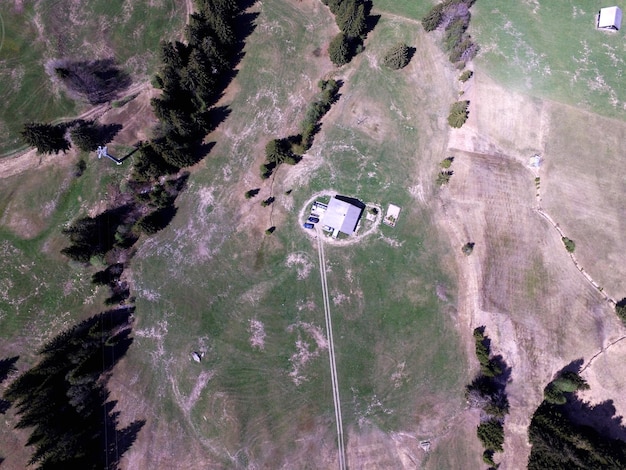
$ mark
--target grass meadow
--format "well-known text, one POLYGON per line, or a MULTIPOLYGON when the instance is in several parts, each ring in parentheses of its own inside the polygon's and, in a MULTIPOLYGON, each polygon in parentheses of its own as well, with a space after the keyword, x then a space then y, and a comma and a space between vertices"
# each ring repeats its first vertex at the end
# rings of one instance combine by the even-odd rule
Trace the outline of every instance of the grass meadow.
POLYGON ((330 188, 385 206, 391 201, 404 207, 396 229, 385 227, 356 246, 327 247, 328 277, 345 430, 372 423, 386 430, 404 429, 447 416, 462 407, 462 389, 467 378, 466 359, 454 326, 454 285, 451 274, 443 270, 449 250, 433 227, 428 207, 419 205, 410 190, 424 173, 430 182, 437 173, 431 160, 440 156, 419 153, 433 144, 425 136, 446 130, 428 109, 446 107, 454 92, 428 94, 437 73, 433 53, 413 24, 382 18, 368 40, 366 53, 334 76, 345 81, 341 98, 326 118, 309 154, 295 167, 279 169, 274 181, 261 182, 258 168, 267 139, 294 133, 321 74, 331 70, 327 58, 315 52, 329 39, 320 35, 320 27, 333 32, 331 19, 286 2, 268 0, 263 6, 236 81, 237 93, 231 105, 232 114, 216 136, 217 145, 200 170, 192 175, 188 190, 179 198, 180 210, 171 227, 143 244, 133 265, 139 317, 136 333, 138 347, 129 352, 147 399, 171 421, 186 415, 188 432, 211 443, 206 445, 227 462, 261 462, 270 466, 280 465, 288 452, 297 453, 305 436, 320 431, 333 448, 333 410, 316 244, 302 231, 296 214, 313 193, 330 188), (402 38, 418 47, 414 71, 419 75, 416 85, 408 71, 396 73, 378 68, 376 55, 402 38), (243 200, 243 191, 259 186, 262 192, 255 200, 243 200), (277 201, 265 209, 259 203, 271 190, 277 201), (191 351, 206 352, 201 365, 190 360, 191 351), (263 340, 254 346, 251 339, 261 328, 263 340), (278 228, 270 237, 262 232, 272 224, 278 228), (438 287, 449 294, 439 299, 435 293, 438 287), (444 403, 434 412, 434 403, 444 403), (278 53, 287 46, 288 54, 278 53))
MULTIPOLYGON (((371 424, 386 431, 413 430, 418 438, 432 438, 443 432, 449 417, 463 408, 463 387, 469 378, 468 363, 456 329, 454 276, 449 248, 435 229, 426 199, 431 197, 446 134, 445 113, 456 92, 442 77, 455 77, 441 53, 413 22, 383 15, 366 42, 366 50, 350 65, 334 71, 324 51, 337 29, 326 8, 296 2, 265 0, 232 88, 225 99, 233 113, 212 137, 217 143, 208 158, 193 171, 187 188, 178 199, 179 213, 168 228, 140 244, 128 272, 133 278, 137 309, 133 347, 128 351, 123 383, 137 398, 137 419, 144 419, 153 457, 172 436, 158 433, 175 426, 185 437, 201 443, 212 462, 244 467, 251 463, 275 468, 299 453, 320 469, 335 449, 334 417, 316 244, 301 228, 297 213, 314 192, 330 189, 383 206, 393 202, 403 208, 396 228, 383 227, 354 246, 327 246, 328 278, 344 424, 347 435, 371 424), (326 117, 310 151, 299 165, 279 169, 274 180, 262 181, 258 172, 266 140, 295 133, 320 78, 344 79, 340 100, 326 117), (401 40, 417 48, 411 65, 398 73, 377 65, 386 49, 401 40), (245 200, 244 191, 261 187, 258 198, 245 200), (306 437, 317 436, 316 450, 306 450, 306 437), (259 201, 273 194, 275 203, 264 209, 259 201), (204 354, 201 364, 190 359, 194 350, 204 354), (272 236, 263 233, 271 225, 278 227, 272 236)), ((70 165, 34 170, 0 181, 0 257, 0 326, 6 355, 20 353, 29 342, 28 355, 46 339, 79 319, 102 310, 104 291, 94 291, 89 282, 91 271, 68 264, 59 252, 66 242, 60 232, 66 223, 92 209, 104 210, 103 199, 120 185, 125 169, 93 158, 82 178, 74 179, 70 165)), ((18 87, 0 119, 6 136, 14 136, 20 121, 8 120, 20 105, 20 117, 50 120, 79 110, 51 90, 42 68, 27 87, 18 87)), ((158 42, 160 28, 173 28, 176 24, 145 21, 148 32, 125 54, 115 56, 138 73, 151 67, 152 41, 158 42)), ((29 50, 23 72, 34 70, 63 47, 73 51, 89 31, 87 25, 61 45, 53 35, 29 50)), ((120 31, 141 20, 141 1, 129 12, 109 13, 122 4, 94 1, 78 16, 93 12, 93 21, 107 14, 120 31)), ((28 3, 21 14, 3 12, 4 22, 12 14, 36 35, 34 18, 57 18, 42 28, 60 28, 65 14, 58 8, 28 3)), ((17 43, 0 49, 0 57, 20 68, 14 55, 27 46, 17 43)), ((106 27, 106 45, 116 52, 124 36, 106 27)), ((3 136, 5 149, 18 144, 3 136)), ((413 4, 399 2, 395 8, 413 8, 413 4)), ((154 8, 174 8, 168 2, 154 8)))
POLYGON ((561 2, 515 2, 505 6, 494 0, 478 1, 472 9, 471 32, 482 49, 476 61, 484 70, 510 89, 516 89, 525 93, 562 102, 613 117, 622 117, 626 107, 626 90, 622 85, 625 68, 623 31, 615 32, 596 30, 595 23, 599 8, 598 2, 587 0, 572 0, 561 2))
POLYGON ((81 178, 75 178, 72 166, 51 167, 31 170, 16 176, 0 180, 0 191, 3 195, 0 207, 0 277, 1 281, 0 302, 0 329, 4 343, 3 352, 7 354, 20 353, 27 361, 43 341, 80 319, 103 310, 103 300, 107 294, 105 288, 95 289, 90 282, 91 271, 67 262, 60 251, 68 242, 61 232, 68 221, 86 214, 89 209, 97 205, 108 190, 118 187, 123 173, 96 160, 88 163, 88 168, 81 178), (22 349, 21 341, 33 344, 32 348, 22 349))
POLYGON ((113 58, 136 80, 145 80, 158 62, 157 52, 159 41, 175 32, 179 35, 186 13, 184 5, 173 2, 143 0, 132 2, 96 0, 88 2, 73 2, 69 0, 19 2, 20 6, 3 8, 0 14, 1 37, 0 44, 0 93, 3 97, 3 105, 0 111, 0 156, 23 148, 19 136, 23 123, 31 120, 48 122, 70 117, 84 111, 86 104, 72 100, 54 83, 45 71, 45 65, 50 59, 68 58, 78 60, 113 58))
POLYGON ((429 11, 436 2, 425 0, 396 0, 377 0, 374 4, 374 8, 376 12, 390 13, 391 14, 401 16, 408 19, 419 20, 429 11))

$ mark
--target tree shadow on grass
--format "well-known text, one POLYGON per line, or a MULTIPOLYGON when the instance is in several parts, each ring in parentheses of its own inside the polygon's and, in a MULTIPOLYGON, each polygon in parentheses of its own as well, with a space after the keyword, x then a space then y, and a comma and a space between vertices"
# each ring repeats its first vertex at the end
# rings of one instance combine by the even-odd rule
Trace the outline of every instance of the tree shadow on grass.
POLYGON ((410 63, 414 56, 416 52, 416 48, 411 46, 408 47, 408 52, 407 57, 408 59, 407 66, 409 62, 410 63))
MULTIPOLYGON (((15 364, 19 358, 19 356, 15 356, 13 357, 0 360, 0 384, 6 380, 13 372, 17 371, 15 364)), ((11 404, 8 400, 0 399, 0 414, 4 414, 10 408, 11 404)))

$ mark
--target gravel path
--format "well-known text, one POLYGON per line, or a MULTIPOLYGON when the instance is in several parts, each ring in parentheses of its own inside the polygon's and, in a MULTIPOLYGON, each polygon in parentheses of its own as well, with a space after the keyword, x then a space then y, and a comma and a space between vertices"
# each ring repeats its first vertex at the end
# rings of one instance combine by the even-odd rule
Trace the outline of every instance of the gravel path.
POLYGON ((320 271, 326 323, 330 365, 333 396, 336 420, 339 464, 339 470, 346 470, 346 464, 344 440, 340 400, 337 376, 332 328, 327 281, 326 275, 323 234, 319 228, 316 229, 318 242, 318 254, 320 266, 320 271))

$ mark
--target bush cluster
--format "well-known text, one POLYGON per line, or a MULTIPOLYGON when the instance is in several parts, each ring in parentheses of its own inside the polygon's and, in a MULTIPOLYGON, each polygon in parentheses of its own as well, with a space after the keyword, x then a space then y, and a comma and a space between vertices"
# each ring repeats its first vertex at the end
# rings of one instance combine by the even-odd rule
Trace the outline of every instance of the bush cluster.
POLYGON ((505 365, 500 357, 493 358, 490 351, 489 340, 484 333, 484 327, 478 327, 473 332, 476 356, 480 364, 480 373, 466 388, 466 398, 471 407, 480 408, 481 412, 481 422, 477 429, 477 435, 485 450, 483 454, 483 460, 490 465, 495 466, 493 459, 494 452, 503 452, 504 436, 504 430, 503 425, 505 416, 509 413, 509 403, 505 392, 506 380, 504 373, 505 365))
POLYGON ((77 95, 85 99, 91 104, 98 104, 107 102, 116 99, 120 92, 127 89, 131 83, 130 75, 121 69, 112 58, 103 59, 75 61, 69 60, 58 60, 53 63, 53 68, 56 76, 71 94, 77 95))
POLYGON ((460 67, 464 66, 465 62, 472 59, 478 51, 478 47, 472 40, 470 36, 466 33, 471 17, 469 9, 476 0, 446 0, 434 6, 422 19, 422 25, 427 32, 433 31, 443 26, 444 31, 444 48, 449 54, 449 60, 460 67))
POLYGON ((321 80, 318 84, 320 91, 316 98, 309 106, 306 112, 305 117, 300 126, 301 133, 290 137, 270 140, 266 145, 265 150, 265 161, 260 168, 262 178, 267 179, 280 164, 284 163, 292 165, 298 163, 301 159, 303 154, 311 147, 315 134, 320 130, 320 122, 323 116, 329 111, 331 107, 338 99, 338 92, 342 83, 335 80, 331 79, 329 80, 321 80))

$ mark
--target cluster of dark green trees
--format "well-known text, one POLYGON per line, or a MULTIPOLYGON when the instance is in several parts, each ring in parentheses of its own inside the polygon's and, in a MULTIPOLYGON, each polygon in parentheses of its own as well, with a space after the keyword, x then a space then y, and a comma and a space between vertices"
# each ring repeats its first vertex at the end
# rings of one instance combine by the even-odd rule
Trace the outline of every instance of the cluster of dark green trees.
POLYGON ((84 151, 88 152, 95 151, 98 146, 104 146, 113 139, 122 126, 117 124, 101 125, 92 120, 87 121, 80 119, 65 123, 54 124, 30 122, 25 124, 21 133, 22 140, 28 145, 36 148, 39 154, 48 154, 65 152, 71 148, 72 144, 84 151))
POLYGON ((477 435, 484 448, 483 459, 490 467, 496 467, 493 457, 495 452, 503 452, 504 430, 503 426, 505 417, 509 412, 509 404, 505 389, 510 371, 500 356, 492 357, 490 350, 490 340, 485 335, 485 327, 478 327, 473 332, 476 356, 480 364, 480 373, 466 388, 466 398, 471 407, 481 409, 480 423, 477 429, 477 435))
POLYGON ((118 429, 119 413, 114 411, 117 402, 109 400, 106 382, 110 372, 132 343, 130 322, 132 317, 133 308, 122 308, 101 313, 63 332, 48 342, 38 351, 39 359, 38 363, 15 379, 6 390, 3 398, 13 405, 19 418, 15 428, 32 430, 26 445, 35 448, 29 463, 41 469, 116 469, 125 451, 129 449, 145 421, 136 421, 122 429, 118 429))
POLYGON ((560 469, 580 469, 593 470, 626 468, 626 443, 624 439, 626 430, 621 423, 621 418, 614 417, 615 409, 610 401, 592 407, 576 399, 575 392, 589 388, 588 384, 575 371, 561 371, 555 379, 544 389, 544 400, 533 415, 528 432, 529 440, 532 446, 528 464, 529 470, 560 469), (595 427, 598 422, 604 423, 601 430, 595 427))
POLYGON ((446 0, 434 6, 422 19, 422 25, 427 32, 433 31, 441 27, 444 29, 444 48, 449 54, 449 60, 460 68, 464 67, 466 62, 474 57, 478 51, 478 47, 466 32, 470 21, 471 16, 469 11, 470 7, 474 4, 475 0, 446 0))
POLYGON ((118 258, 120 252, 131 248, 142 233, 151 235, 166 227, 174 217, 176 210, 174 203, 177 196, 184 187, 188 177, 188 172, 181 172, 178 176, 165 178, 153 183, 129 181, 128 187, 132 193, 119 197, 125 203, 116 205, 93 217, 82 217, 72 222, 63 232, 69 239, 70 245, 60 251, 73 260, 82 263, 101 264, 118 258))
POLYGON ((622 299, 616 303, 615 310, 618 317, 622 322, 626 324, 626 298, 622 299))
POLYGON ((318 84, 320 91, 315 99, 308 107, 303 121, 300 126, 300 133, 286 138, 274 139, 268 142, 265 149, 266 162, 261 165, 261 178, 267 179, 280 164, 284 163, 293 165, 299 162, 304 154, 311 146, 315 136, 320 130, 320 122, 322 118, 339 98, 339 90, 342 82, 330 79, 328 80, 320 80, 318 84))
POLYGON ((321 0, 327 6, 333 14, 340 31, 332 40, 329 45, 329 56, 331 60, 335 65, 340 66, 350 62, 352 58, 362 50, 363 46, 363 42, 370 27, 368 24, 369 13, 371 9, 371 2, 363 0, 321 0))
POLYGON ((137 170, 136 175, 151 177, 156 171, 164 174, 195 164, 207 152, 201 141, 227 116, 226 109, 214 107, 233 76, 233 68, 240 59, 244 38, 250 31, 251 17, 245 16, 243 12, 248 3, 234 0, 195 0, 196 11, 191 14, 185 33, 186 42, 162 42, 160 54, 163 68, 154 77, 153 84, 162 90, 161 96, 152 99, 153 110, 160 122, 154 139, 140 151, 140 157, 147 161, 137 170), (150 166, 147 162, 158 168, 145 168, 150 166))

